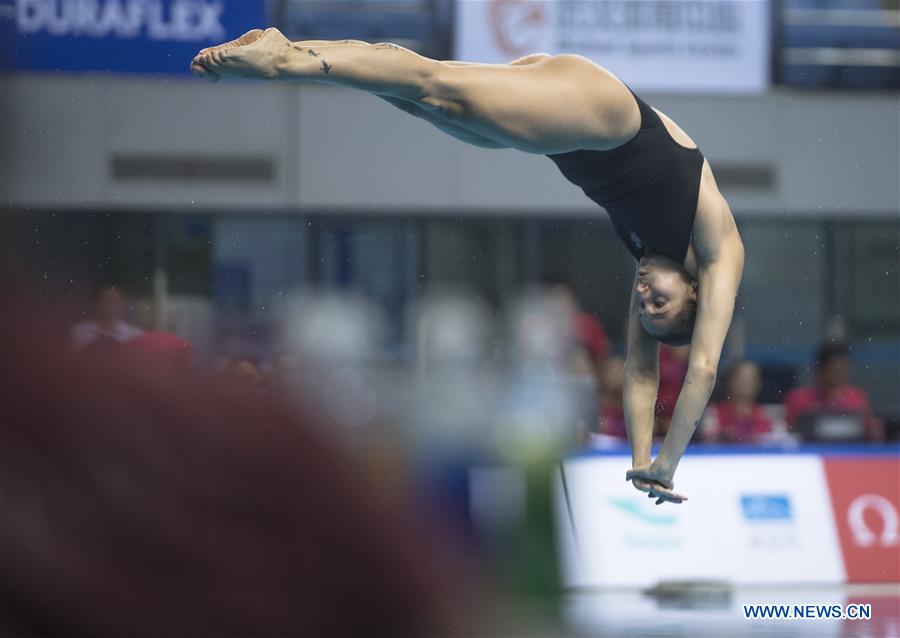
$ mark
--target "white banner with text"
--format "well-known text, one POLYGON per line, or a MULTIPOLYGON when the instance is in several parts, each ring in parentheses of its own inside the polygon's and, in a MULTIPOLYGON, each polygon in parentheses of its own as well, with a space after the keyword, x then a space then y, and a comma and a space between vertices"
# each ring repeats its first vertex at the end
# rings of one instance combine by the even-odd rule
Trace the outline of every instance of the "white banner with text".
POLYGON ((565 461, 562 499, 568 514, 561 533, 564 580, 568 587, 649 587, 666 580, 721 580, 741 584, 834 584, 847 581, 836 527, 821 458, 814 455, 786 455, 772 456, 747 454, 730 456, 686 456, 678 468, 676 490, 690 497, 683 505, 663 504, 658 506, 623 480, 631 461, 628 456, 580 457, 565 461))
POLYGON ((713 93, 740 94, 764 92, 769 86, 771 37, 770 0, 457 0, 455 15, 455 58, 472 62, 503 63, 534 52, 580 54, 607 68, 636 91, 676 93, 713 93))

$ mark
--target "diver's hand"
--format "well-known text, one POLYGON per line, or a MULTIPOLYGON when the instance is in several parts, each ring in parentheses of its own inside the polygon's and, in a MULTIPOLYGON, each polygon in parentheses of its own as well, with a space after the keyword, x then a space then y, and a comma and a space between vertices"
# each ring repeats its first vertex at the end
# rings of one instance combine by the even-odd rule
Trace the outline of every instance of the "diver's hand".
POLYGON ((674 472, 662 467, 654 461, 654 463, 634 467, 626 472, 626 480, 632 481, 633 485, 640 491, 647 493, 649 498, 657 498, 656 505, 666 502, 679 504, 689 499, 687 497, 673 491, 674 485, 673 480, 674 472))
POLYGON ((194 74, 213 82, 223 78, 274 79, 278 74, 281 63, 285 59, 286 49, 292 43, 278 29, 270 28, 264 31, 260 29, 251 30, 239 38, 230 42, 201 50, 192 61, 190 67, 194 74))

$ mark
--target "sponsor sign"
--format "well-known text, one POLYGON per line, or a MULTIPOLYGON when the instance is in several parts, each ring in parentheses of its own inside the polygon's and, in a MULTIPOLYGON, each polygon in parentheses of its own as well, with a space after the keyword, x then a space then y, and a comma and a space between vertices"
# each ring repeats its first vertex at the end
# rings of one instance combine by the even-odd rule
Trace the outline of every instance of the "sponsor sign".
POLYGON ((824 460, 828 486, 833 503, 834 520, 839 534, 847 575, 848 582, 900 582, 900 458, 868 459, 834 458, 824 460))
MULTIPOLYGON (((791 550, 799 544, 794 529, 794 520, 790 496, 783 494, 745 494, 740 497, 743 520, 749 531, 745 536, 747 552, 773 552, 791 550)), ((771 580, 782 580, 773 574, 771 580)))
POLYGON ((668 92, 752 93, 765 91, 769 82, 770 52, 770 0, 458 0, 455 14, 455 57, 469 61, 499 63, 535 52, 580 54, 593 60, 610 70, 636 90, 668 92))
POLYGON ((264 0, 0 0, 0 71, 105 71, 139 73, 187 74, 189 62, 198 49, 235 38, 252 28, 265 26, 264 0))
POLYGON ((729 580, 742 584, 841 583, 845 577, 840 555, 840 545, 831 520, 832 515, 821 459, 811 455, 781 455, 746 454, 735 455, 687 457, 684 462, 690 462, 704 478, 689 496, 705 503, 706 524, 714 531, 710 551, 716 554, 729 580))
POLYGON ((817 584, 845 582, 845 575, 821 459, 811 455, 748 455, 686 456, 678 468, 676 489, 690 496, 684 505, 656 505, 623 480, 631 459, 627 457, 585 457, 564 463, 569 509, 563 551, 566 585, 585 587, 599 586, 646 587, 662 581, 706 578, 727 580, 739 584, 817 584))
MULTIPOLYGON (((665 579, 706 578, 724 578, 721 564, 710 550, 711 530, 707 524, 710 504, 698 500, 695 506, 659 506, 625 482, 624 475, 630 464, 630 458, 622 457, 572 459, 564 464, 567 512, 562 550, 564 579, 569 586, 647 587, 665 579)), ((689 463, 679 470, 680 477, 698 479, 689 463)))
POLYGON ((752 494, 741 496, 741 506, 745 520, 753 522, 776 521, 790 522, 793 518, 790 498, 783 494, 772 495, 766 494, 752 494))

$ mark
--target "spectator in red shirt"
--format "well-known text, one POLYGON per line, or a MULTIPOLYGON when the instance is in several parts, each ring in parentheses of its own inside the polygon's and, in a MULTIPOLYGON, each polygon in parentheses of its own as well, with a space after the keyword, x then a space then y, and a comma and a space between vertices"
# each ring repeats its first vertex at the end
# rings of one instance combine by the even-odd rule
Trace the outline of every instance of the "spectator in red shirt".
POLYGON ((758 443, 762 437, 771 433, 772 427, 771 419, 765 411, 756 401, 761 388, 761 373, 758 365, 750 361, 742 361, 735 364, 729 371, 726 378, 726 399, 716 403, 708 408, 701 424, 700 437, 705 443, 758 443))
POLYGON ((820 413, 855 414, 862 417, 868 440, 882 440, 884 436, 882 422, 872 414, 869 399, 866 392, 862 389, 849 383, 851 363, 847 347, 838 343, 827 343, 821 347, 817 355, 815 377, 812 385, 792 390, 788 395, 785 403, 787 424, 794 429, 799 420, 808 415, 820 413))
POLYGON ((184 374, 190 372, 191 364, 192 347, 189 342, 173 334, 151 330, 129 340, 124 347, 125 354, 138 365, 147 365, 157 367, 161 370, 171 373, 184 374))
POLYGON ((142 329, 125 322, 125 299, 121 288, 115 285, 104 285, 96 289, 94 303, 94 318, 77 324, 71 330, 72 347, 77 351, 97 353, 120 352, 119 346, 142 334, 142 329))

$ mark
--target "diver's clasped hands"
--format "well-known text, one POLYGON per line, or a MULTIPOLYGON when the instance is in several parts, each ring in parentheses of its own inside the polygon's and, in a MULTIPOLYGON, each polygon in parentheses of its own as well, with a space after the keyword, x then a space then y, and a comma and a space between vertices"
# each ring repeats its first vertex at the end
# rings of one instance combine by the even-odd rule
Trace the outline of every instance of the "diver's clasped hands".
POLYGON ((666 502, 679 504, 689 499, 684 495, 674 492, 674 484, 673 480, 675 467, 663 462, 659 455, 652 463, 637 465, 626 472, 626 481, 631 481, 637 490, 647 493, 649 498, 656 498, 656 505, 666 502))

